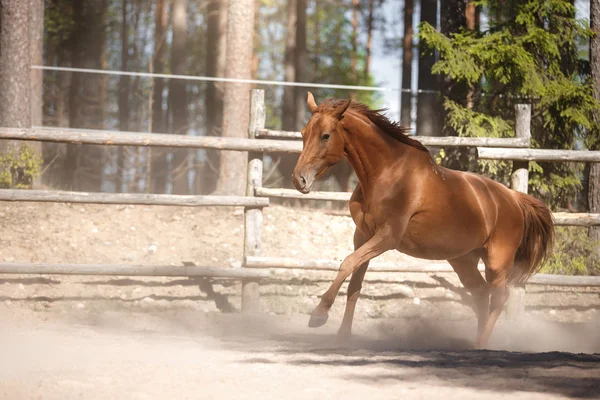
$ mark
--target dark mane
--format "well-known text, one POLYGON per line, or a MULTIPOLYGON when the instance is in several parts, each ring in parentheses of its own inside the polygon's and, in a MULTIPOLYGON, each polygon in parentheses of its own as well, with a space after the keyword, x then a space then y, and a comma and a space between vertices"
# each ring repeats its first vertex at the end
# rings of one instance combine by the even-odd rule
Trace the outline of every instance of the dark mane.
MULTIPOLYGON (((364 104, 352 101, 349 107, 349 109, 358 113, 366 117, 377 126, 385 133, 399 141, 422 151, 429 152, 428 148, 416 140, 407 135, 409 128, 402 126, 399 122, 388 119, 383 113, 389 110, 385 109, 387 108, 372 110, 364 104)), ((319 111, 323 111, 327 108, 333 107, 334 108, 343 104, 349 100, 328 100, 330 101, 323 102, 319 108, 319 111)))

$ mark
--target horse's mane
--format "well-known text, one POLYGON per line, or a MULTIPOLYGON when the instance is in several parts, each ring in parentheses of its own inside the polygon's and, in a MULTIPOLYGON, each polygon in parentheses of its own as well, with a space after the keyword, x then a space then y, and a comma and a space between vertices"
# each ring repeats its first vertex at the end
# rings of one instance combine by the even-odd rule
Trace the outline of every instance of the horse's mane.
MULTIPOLYGON (((398 121, 392 121, 383 114, 385 112, 389 110, 385 108, 373 110, 364 104, 353 101, 350 102, 349 109, 358 113, 366 117, 384 132, 395 139, 419 150, 429 153, 429 150, 423 144, 407 135, 409 128, 402 126, 398 121)), ((318 111, 324 111, 330 107, 335 108, 347 102, 349 100, 331 100, 331 99, 322 103, 318 111)))

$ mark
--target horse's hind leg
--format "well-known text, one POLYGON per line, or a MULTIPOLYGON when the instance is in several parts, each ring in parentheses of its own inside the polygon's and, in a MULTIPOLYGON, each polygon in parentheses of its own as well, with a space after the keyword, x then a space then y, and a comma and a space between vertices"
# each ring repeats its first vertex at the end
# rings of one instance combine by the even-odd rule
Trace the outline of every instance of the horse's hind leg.
POLYGON ((353 273, 348 288, 347 300, 343 319, 340 327, 338 331, 338 337, 343 338, 347 338, 351 336, 352 326, 356 303, 360 295, 360 291, 362 287, 362 283, 369 264, 367 261, 366 263, 361 265, 358 270, 353 273))
POLYGON ((478 319, 478 339, 482 333, 489 314, 489 303, 490 299, 488 286, 478 269, 478 265, 481 255, 479 251, 473 251, 457 258, 448 260, 455 271, 464 287, 470 292, 473 298, 474 306, 474 310, 478 319))
POLYGON ((493 245, 487 255, 483 257, 486 267, 486 279, 491 291, 490 310, 487 320, 478 340, 478 347, 482 348, 486 347, 490 336, 509 296, 509 291, 506 280, 507 273, 514 264, 515 250, 509 250, 506 248, 496 248, 493 245))

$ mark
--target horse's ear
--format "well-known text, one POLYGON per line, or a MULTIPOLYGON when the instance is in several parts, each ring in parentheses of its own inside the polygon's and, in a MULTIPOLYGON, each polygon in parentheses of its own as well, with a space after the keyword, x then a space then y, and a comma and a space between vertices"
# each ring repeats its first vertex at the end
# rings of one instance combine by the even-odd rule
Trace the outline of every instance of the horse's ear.
POLYGON ((313 114, 318 110, 318 107, 315 101, 313 94, 310 91, 308 92, 307 103, 309 107, 309 108, 313 114))
POLYGON ((350 105, 352 101, 352 99, 348 99, 348 100, 334 109, 333 114, 338 120, 342 120, 344 116, 345 111, 347 110, 350 105))

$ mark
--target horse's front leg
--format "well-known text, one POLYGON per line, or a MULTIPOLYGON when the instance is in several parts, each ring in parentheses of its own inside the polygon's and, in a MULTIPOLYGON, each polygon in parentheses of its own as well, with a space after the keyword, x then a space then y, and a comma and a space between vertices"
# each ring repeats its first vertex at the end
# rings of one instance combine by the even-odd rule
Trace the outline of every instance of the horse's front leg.
POLYGON ((318 327, 324 325, 328 318, 328 313, 343 283, 348 276, 353 273, 362 265, 390 249, 396 248, 403 233, 406 223, 403 223, 400 230, 398 226, 393 227, 390 225, 383 226, 376 231, 373 237, 344 259, 336 276, 333 282, 329 288, 323 295, 319 304, 312 313, 309 322, 309 327, 318 327))
MULTIPOLYGON (((347 338, 351 336, 352 326, 356 303, 360 295, 365 274, 368 268, 369 263, 368 261, 359 266, 357 270, 353 272, 348 286, 347 295, 347 299, 343 319, 340 327, 338 331, 338 336, 341 338, 347 338)), ((354 250, 356 250, 366 243, 367 239, 357 228, 354 234, 354 250)))

